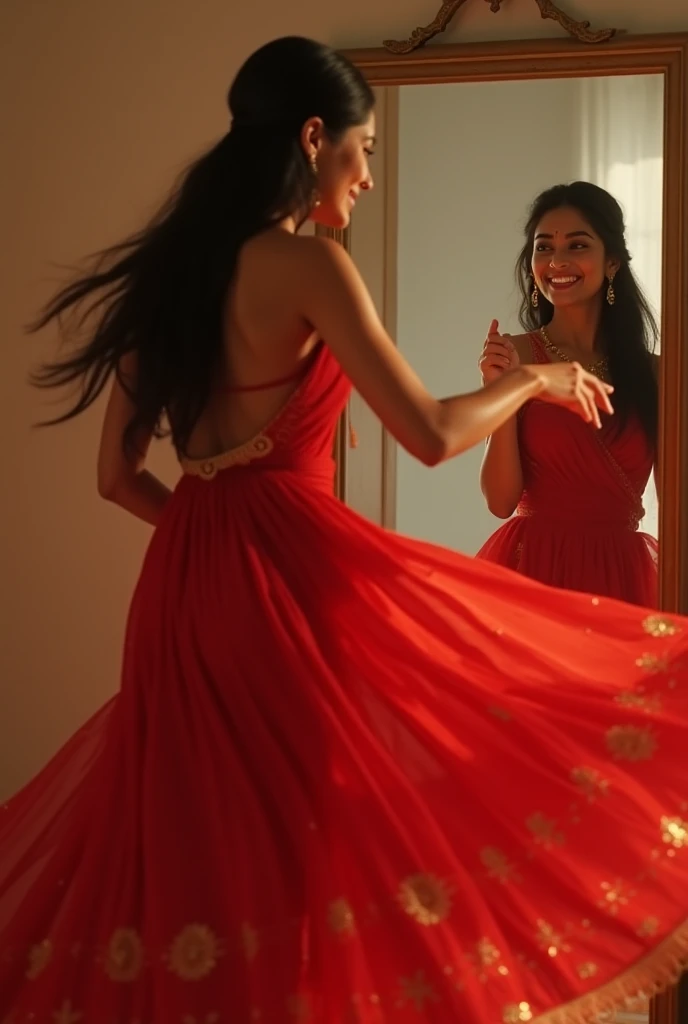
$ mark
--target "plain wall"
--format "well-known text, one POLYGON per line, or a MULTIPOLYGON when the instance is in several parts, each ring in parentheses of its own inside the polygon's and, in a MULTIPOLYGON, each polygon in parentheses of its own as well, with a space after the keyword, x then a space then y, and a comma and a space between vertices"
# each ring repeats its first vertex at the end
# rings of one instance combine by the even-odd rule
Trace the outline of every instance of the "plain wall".
MULTIPOLYGON (((452 395, 481 387, 477 362, 492 318, 498 319, 502 332, 520 333, 517 316, 519 302, 514 281, 514 260, 523 243, 522 225, 528 205, 540 190, 574 177, 579 142, 573 129, 579 88, 576 79, 401 87, 399 105, 399 157, 397 253, 397 344, 434 395, 452 395), (525 141, 535 113, 547 127, 547 145, 534 146, 525 141)), ((500 523, 487 509, 479 487, 479 469, 485 446, 481 445, 438 467, 429 470, 402 450, 397 453, 397 528, 403 532, 474 555, 500 523)))
MULTIPOLYGON (((0 122, 2 129, 0 176, 0 335, 3 347, 0 406, 3 447, 0 567, 2 590, 0 649, 0 796, 19 787, 118 686, 124 621, 149 530, 98 499, 94 483, 101 405, 73 424, 40 433, 30 428, 47 410, 45 396, 30 390, 25 382, 30 366, 43 354, 54 351, 53 338, 27 339, 21 329, 60 278, 54 264, 73 264, 83 255, 117 240, 150 214, 184 165, 226 129, 225 92, 236 68, 252 49, 274 36, 305 33, 339 46, 377 45, 384 37, 402 37, 434 16, 440 0, 353 0, 341 5, 309 0, 287 4, 273 0, 251 5, 201 0, 193 7, 185 0, 121 0, 116 5, 90 0, 4 0, 0 7, 0 122)), ((459 15, 442 42, 560 35, 557 24, 542 21, 534 2, 512 0, 497 16, 477 0, 459 15)), ((657 0, 651 5, 629 5, 626 0, 570 1, 569 13, 635 31, 673 31, 688 28, 684 0, 657 0)), ((177 473, 168 452, 160 448, 152 462, 171 481, 177 473)), ((524 118, 523 141, 528 139, 528 121, 524 118)))

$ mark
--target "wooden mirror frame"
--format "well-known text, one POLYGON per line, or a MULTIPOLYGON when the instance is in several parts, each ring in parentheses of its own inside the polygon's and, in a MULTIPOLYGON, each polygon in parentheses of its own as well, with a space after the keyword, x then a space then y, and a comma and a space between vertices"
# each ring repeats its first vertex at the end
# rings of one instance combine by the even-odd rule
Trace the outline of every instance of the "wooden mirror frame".
MULTIPOLYGON (((614 36, 587 46, 573 38, 429 46, 418 43, 408 52, 392 52, 389 41, 381 48, 348 50, 345 55, 359 68, 374 87, 390 86, 648 74, 661 74, 664 79, 664 173, 659 465, 661 469, 661 493, 659 505, 660 600, 663 610, 688 613, 688 33, 644 36, 614 36)), ((347 424, 343 420, 336 442, 337 494, 346 501, 347 449, 347 424)), ((388 438, 383 441, 378 486, 389 489, 389 457, 395 443, 388 438)), ((348 247, 348 232, 327 232, 348 247)), ((409 50, 406 44, 397 44, 397 48, 409 50)), ((661 1018, 667 1024, 673 1017, 661 1018)))

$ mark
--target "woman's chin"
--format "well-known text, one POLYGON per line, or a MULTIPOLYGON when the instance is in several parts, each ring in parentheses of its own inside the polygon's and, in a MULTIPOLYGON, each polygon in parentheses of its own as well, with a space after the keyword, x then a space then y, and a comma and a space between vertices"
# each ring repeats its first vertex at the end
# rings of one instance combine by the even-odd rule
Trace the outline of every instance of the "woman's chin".
POLYGON ((326 206, 322 205, 313 209, 310 215, 311 221, 320 226, 333 230, 342 230, 348 227, 350 222, 350 210, 332 206, 326 206))
POLYGON ((597 292, 591 292, 587 289, 581 289, 577 284, 569 289, 554 290, 550 289, 544 293, 544 297, 556 308, 569 308, 577 306, 587 306, 593 304, 599 303, 601 299, 601 293, 597 292))

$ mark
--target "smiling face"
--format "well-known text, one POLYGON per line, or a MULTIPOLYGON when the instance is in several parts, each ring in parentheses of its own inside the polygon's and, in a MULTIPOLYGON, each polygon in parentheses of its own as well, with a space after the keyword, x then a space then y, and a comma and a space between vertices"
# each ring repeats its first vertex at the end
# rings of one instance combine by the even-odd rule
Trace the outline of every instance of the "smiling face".
POLYGON ((372 111, 365 123, 348 129, 337 142, 331 142, 322 128, 322 123, 316 119, 304 126, 302 138, 309 162, 314 156, 317 168, 317 188, 319 203, 311 212, 310 219, 329 228, 344 228, 349 224, 351 213, 362 191, 368 191, 374 186, 368 160, 374 154, 375 140, 375 117, 372 111))
POLYGON ((607 279, 614 276, 619 266, 619 261, 608 257, 601 239, 579 211, 571 207, 561 207, 545 214, 536 227, 533 245, 532 262, 533 277, 539 291, 555 308, 583 303, 600 302, 607 279))

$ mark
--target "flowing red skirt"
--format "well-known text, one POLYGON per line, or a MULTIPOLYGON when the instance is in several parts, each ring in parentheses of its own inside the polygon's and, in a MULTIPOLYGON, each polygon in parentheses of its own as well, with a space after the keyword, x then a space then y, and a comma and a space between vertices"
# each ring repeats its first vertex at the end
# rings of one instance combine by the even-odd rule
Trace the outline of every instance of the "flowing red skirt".
POLYGON ((533 516, 516 515, 495 532, 482 547, 477 557, 512 569, 530 578, 555 587, 602 595, 649 608, 658 607, 658 545, 656 540, 646 533, 630 531, 626 522, 596 522, 587 517, 560 519, 537 514, 533 516))
POLYGON ((0 1007, 11 1024, 279 1024, 291 1021, 340 1024, 577 1022, 677 976, 688 950, 688 633, 684 619, 669 620, 616 602, 554 591, 495 566, 387 533, 361 519, 327 493, 316 466, 298 471, 266 465, 235 468, 212 479, 183 478, 150 545, 130 612, 120 693, 84 726, 39 775, 0 811, 0 1007))

